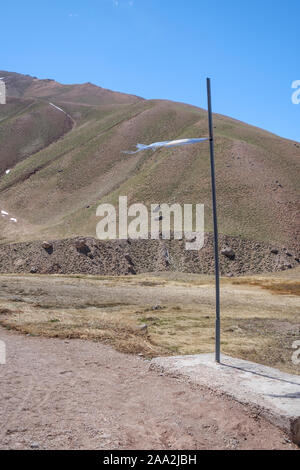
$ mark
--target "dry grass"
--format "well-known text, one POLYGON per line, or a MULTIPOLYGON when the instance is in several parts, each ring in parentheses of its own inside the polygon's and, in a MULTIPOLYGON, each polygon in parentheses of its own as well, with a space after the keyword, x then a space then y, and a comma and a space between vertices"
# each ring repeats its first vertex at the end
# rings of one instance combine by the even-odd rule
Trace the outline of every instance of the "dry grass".
POLYGON ((278 279, 276 280, 262 279, 240 278, 233 282, 234 285, 244 285, 257 286, 269 290, 274 293, 284 295, 291 295, 300 296, 300 282, 293 280, 284 280, 278 279))
MULTIPOLYGON (((100 277, 84 276, 0 276, 1 299, 0 324, 27 334, 66 338, 82 338, 107 342, 120 351, 133 354, 141 353, 148 357, 177 354, 194 354, 214 351, 214 291, 213 280, 207 276, 173 275, 152 276, 100 277)), ((227 354, 272 366, 294 373, 299 373, 299 367, 292 364, 291 357, 293 352, 292 345, 300 337, 299 306, 299 297, 295 294, 298 281, 273 278, 252 278, 224 279, 222 283, 222 351, 227 354)))
POLYGON ((156 346, 152 346, 149 338, 146 332, 140 330, 133 320, 124 310, 116 311, 115 307, 108 306, 102 311, 100 307, 95 307, 62 309, 45 306, 35 305, 31 306, 20 304, 18 308, 13 310, 5 307, 0 310, 1 324, 7 328, 11 328, 23 333, 29 334, 35 336, 42 336, 62 338, 77 338, 94 340, 106 342, 112 345, 118 350, 127 353, 137 354, 141 352, 148 356, 158 355, 164 353, 163 348, 156 346))

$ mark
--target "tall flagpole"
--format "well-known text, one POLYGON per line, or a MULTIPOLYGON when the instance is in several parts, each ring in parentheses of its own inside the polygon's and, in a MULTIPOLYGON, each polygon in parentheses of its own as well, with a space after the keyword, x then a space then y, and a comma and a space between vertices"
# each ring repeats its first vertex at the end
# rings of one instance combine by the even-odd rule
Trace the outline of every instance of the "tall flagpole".
POLYGON ((214 237, 214 247, 215 269, 215 280, 216 302, 216 312, 215 335, 215 359, 217 363, 220 363, 220 296, 219 261, 218 236, 217 210, 216 193, 215 174, 214 151, 213 119, 212 113, 211 92, 211 87, 210 78, 207 78, 207 90, 208 112, 209 135, 210 145, 210 154, 211 176, 212 195, 213 213, 214 237))

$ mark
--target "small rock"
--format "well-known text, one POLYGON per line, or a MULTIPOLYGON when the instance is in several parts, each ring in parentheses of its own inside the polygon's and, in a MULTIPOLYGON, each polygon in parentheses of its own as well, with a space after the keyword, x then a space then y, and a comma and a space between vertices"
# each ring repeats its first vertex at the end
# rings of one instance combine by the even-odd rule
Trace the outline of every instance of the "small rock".
POLYGON ((37 271, 38 271, 36 267, 31 267, 30 272, 31 273, 37 273, 37 271))
POLYGON ((140 326, 139 329, 139 330, 143 331, 147 331, 148 327, 148 325, 146 324, 144 324, 140 326))
POLYGON ((53 250, 53 244, 47 241, 43 241, 42 246, 45 251, 47 251, 48 254, 52 254, 53 250))
POLYGON ((270 250, 272 254, 273 254, 277 255, 279 252, 279 250, 274 248, 270 250))
POLYGON ((87 242, 83 239, 80 239, 75 241, 75 247, 77 250, 77 251, 87 255, 91 250, 90 249, 86 243, 87 242))
POLYGON ((156 306, 152 306, 151 309, 152 310, 161 310, 162 308, 162 306, 158 305, 154 305, 156 306))
POLYGON ((39 449, 40 447, 40 445, 38 443, 34 442, 33 441, 30 445, 31 448, 34 449, 39 449))
POLYGON ((221 254, 232 260, 235 258, 235 253, 232 248, 228 247, 225 248, 221 250, 221 254))
POLYGON ((51 243, 47 241, 43 241, 42 243, 42 247, 46 250, 48 250, 52 248, 53 247, 52 243, 51 243))
POLYGON ((224 329, 225 332, 240 332, 242 331, 241 328, 235 325, 232 326, 224 329))

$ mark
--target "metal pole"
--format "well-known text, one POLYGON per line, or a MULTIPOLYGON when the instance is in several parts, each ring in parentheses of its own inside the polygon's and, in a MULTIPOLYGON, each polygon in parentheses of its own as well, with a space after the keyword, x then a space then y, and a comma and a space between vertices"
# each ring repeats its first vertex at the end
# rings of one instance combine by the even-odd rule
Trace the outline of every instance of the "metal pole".
POLYGON ((215 269, 215 279, 216 301, 216 312, 215 335, 215 359, 217 363, 220 363, 220 290, 219 267, 218 233, 217 212, 216 192, 215 175, 214 150, 213 122, 212 110, 211 97, 211 87, 210 78, 207 78, 207 90, 208 112, 209 135, 210 139, 210 153, 211 175, 212 194, 213 214, 214 236, 214 247, 215 269))

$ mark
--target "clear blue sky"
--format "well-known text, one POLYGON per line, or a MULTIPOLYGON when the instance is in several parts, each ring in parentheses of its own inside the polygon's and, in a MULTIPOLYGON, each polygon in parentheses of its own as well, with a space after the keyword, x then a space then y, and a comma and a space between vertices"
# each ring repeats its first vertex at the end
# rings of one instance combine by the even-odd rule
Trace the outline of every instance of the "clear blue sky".
POLYGON ((80 83, 89 81, 106 88, 135 94, 148 98, 163 98, 195 104, 202 107, 206 107, 205 82, 206 75, 213 79, 213 105, 215 111, 258 126, 285 137, 300 141, 300 105, 291 104, 292 82, 300 79, 300 0, 96 0, 16 0, 1 3, 1 69, 34 75, 40 78, 52 78, 64 83, 80 83))

